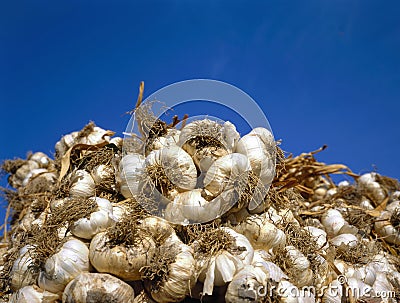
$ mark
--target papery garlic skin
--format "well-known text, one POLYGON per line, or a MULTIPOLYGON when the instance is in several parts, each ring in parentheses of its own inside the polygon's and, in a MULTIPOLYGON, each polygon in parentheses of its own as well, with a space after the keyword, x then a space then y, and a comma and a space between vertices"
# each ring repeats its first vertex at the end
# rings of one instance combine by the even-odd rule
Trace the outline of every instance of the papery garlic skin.
POLYGON ((274 263, 268 260, 272 257, 271 256, 267 251, 260 249, 256 249, 254 252, 254 258, 253 256, 252 266, 256 269, 262 270, 264 273, 268 275, 268 278, 275 282, 279 282, 284 279, 288 280, 289 278, 282 270, 281 268, 274 263))
POLYGON ((124 156, 120 162, 119 167, 119 179, 120 181, 119 185, 119 189, 122 194, 125 198, 130 198, 134 197, 139 194, 139 186, 140 182, 143 178, 145 158, 139 154, 129 154, 124 156))
POLYGON ((18 168, 15 174, 10 175, 9 179, 8 180, 9 183, 12 187, 17 188, 21 187, 23 182, 26 178, 28 174, 30 174, 32 170, 41 168, 40 167, 40 166, 37 162, 32 160, 27 160, 22 166, 18 168))
POLYGON ((145 167, 147 168, 155 165, 159 166, 163 168, 166 175, 173 185, 175 185, 178 189, 183 190, 190 190, 195 188, 197 181, 197 171, 192 159, 183 149, 177 146, 170 146, 159 150, 155 150, 149 153, 145 160, 145 167))
POLYGON ((222 157, 216 160, 210 167, 205 176, 204 181, 204 187, 211 195, 215 197, 225 190, 230 188, 225 188, 228 184, 232 187, 234 181, 241 177, 247 177, 251 169, 249 161, 246 156, 238 153, 234 153, 222 157))
POLYGON ((54 303, 58 302, 59 296, 58 294, 52 293, 48 291, 46 291, 40 288, 36 285, 30 285, 28 286, 24 286, 24 287, 20 289, 11 296, 9 303, 54 303))
POLYGON ((88 198, 95 195, 95 183, 91 175, 87 171, 83 170, 76 170, 76 171, 72 173, 70 179, 71 177, 70 195, 71 197, 75 197, 88 198))
POLYGON ((74 303, 78 302, 83 303, 89 303, 93 302, 100 303, 107 303, 111 302, 116 303, 133 303, 134 291, 130 285, 111 275, 98 273, 80 273, 75 279, 68 283, 63 293, 62 298, 63 303, 74 303))
POLYGON ((171 128, 167 130, 167 135, 158 137, 153 140, 152 141, 149 146, 146 146, 146 157, 151 151, 155 150, 158 150, 163 148, 172 146, 176 146, 179 140, 180 132, 179 130, 171 128))
POLYGON ((51 160, 47 155, 42 152, 36 152, 29 156, 28 160, 32 160, 38 163, 40 168, 48 168, 51 162, 51 160))
POLYGON ((385 192, 378 182, 376 182, 378 174, 373 172, 371 173, 363 174, 357 179, 357 183, 360 188, 368 193, 377 205, 381 203, 386 196, 385 192))
POLYGON ((344 233, 346 234, 342 234, 338 235, 330 240, 330 243, 337 247, 338 247, 342 245, 347 246, 350 248, 351 248, 355 247, 358 243, 359 242, 357 237, 352 234, 350 234, 344 233))
POLYGON ((97 271, 101 273, 109 273, 128 281, 140 280, 141 276, 140 269, 149 263, 154 253, 155 243, 151 236, 144 235, 140 240, 136 246, 128 246, 120 245, 112 247, 109 247, 108 243, 109 239, 106 232, 100 232, 94 236, 90 244, 90 250, 89 255, 90 261, 97 271))
POLYGON ((70 229, 72 234, 78 237, 86 239, 91 239, 95 235, 100 232, 113 225, 115 222, 113 215, 113 208, 109 200, 103 198, 93 197, 88 199, 94 200, 97 204, 97 210, 90 214, 90 218, 82 218, 73 223, 70 229))
POLYGON ((39 272, 38 285, 43 289, 55 293, 59 293, 63 291, 66 285, 73 279, 82 272, 89 271, 90 267, 89 258, 89 250, 84 242, 74 238, 71 238, 64 243, 59 250, 59 251, 46 260, 44 267, 44 271, 39 272))
POLYGON ((327 233, 323 230, 319 228, 312 226, 307 226, 303 228, 308 231, 315 242, 318 246, 318 249, 325 249, 329 247, 329 245, 327 241, 327 233))
POLYGON ((31 255, 33 252, 35 246, 27 245, 20 249, 18 258, 14 262, 10 274, 11 279, 10 284, 11 289, 15 291, 23 287, 36 283, 37 276, 29 267, 33 264, 33 260, 31 255))
POLYGON ((323 215, 321 219, 321 221, 325 229, 325 230, 329 236, 333 236, 338 235, 343 227, 348 224, 347 222, 339 211, 335 209, 328 209, 323 215))
POLYGON ((91 172, 91 175, 96 185, 102 184, 106 182, 114 183, 114 168, 111 166, 102 164, 93 168, 91 172))
POLYGON ((313 275, 312 271, 310 267, 310 263, 306 256, 303 255, 298 249, 293 246, 286 246, 285 249, 286 255, 291 266, 291 270, 293 274, 293 281, 297 287, 301 287, 309 285, 312 285, 313 275))
POLYGON ((400 244, 400 231, 393 226, 390 221, 390 220, 392 216, 392 212, 386 211, 382 211, 380 215, 377 219, 374 224, 374 228, 378 235, 386 241, 393 244, 400 244))

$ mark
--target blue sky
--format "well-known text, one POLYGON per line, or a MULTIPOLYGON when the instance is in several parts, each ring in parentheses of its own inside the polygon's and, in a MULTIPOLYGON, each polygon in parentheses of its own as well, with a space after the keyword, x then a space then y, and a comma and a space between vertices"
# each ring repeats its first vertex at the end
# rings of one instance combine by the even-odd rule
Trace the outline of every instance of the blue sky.
POLYGON ((0 159, 24 157, 27 151, 43 151, 50 154, 54 151, 54 144, 64 134, 81 128, 91 119, 104 128, 115 130, 119 135, 125 128, 129 118, 123 114, 134 106, 140 81, 145 80, 145 96, 175 81, 197 78, 209 78, 224 81, 239 87, 256 100, 267 116, 277 139, 283 139, 282 148, 295 154, 316 149, 326 143, 329 148, 318 156, 319 160, 330 163, 344 163, 358 173, 366 172, 376 168, 379 173, 400 178, 400 118, 400 1, 343 0, 273 1, 183 1, 2 1, 0 5, 0 90, 2 143, 0 149, 0 159))

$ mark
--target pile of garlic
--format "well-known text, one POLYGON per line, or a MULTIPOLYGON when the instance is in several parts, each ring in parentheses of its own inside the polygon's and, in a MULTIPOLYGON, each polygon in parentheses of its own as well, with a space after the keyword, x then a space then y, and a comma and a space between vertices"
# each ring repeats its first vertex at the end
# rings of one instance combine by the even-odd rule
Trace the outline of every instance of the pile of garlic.
POLYGON ((133 152, 124 150, 127 139, 112 137, 113 133, 91 123, 82 130, 64 136, 56 145, 55 160, 40 152, 29 155, 27 159, 8 160, 2 165, 14 190, 4 189, 10 211, 10 230, 5 229, 0 248, 0 272, 1 302, 281 302, 365 302, 370 298, 381 299, 375 302, 397 302, 400 298, 400 187, 397 181, 374 173, 358 176, 341 165, 326 165, 315 160, 314 153, 285 158, 267 128, 256 128, 241 137, 231 122, 220 122, 205 119, 192 122, 179 129, 158 120, 158 131, 153 131, 151 138, 133 152), (349 180, 334 184, 328 175, 337 172, 346 173, 349 180))

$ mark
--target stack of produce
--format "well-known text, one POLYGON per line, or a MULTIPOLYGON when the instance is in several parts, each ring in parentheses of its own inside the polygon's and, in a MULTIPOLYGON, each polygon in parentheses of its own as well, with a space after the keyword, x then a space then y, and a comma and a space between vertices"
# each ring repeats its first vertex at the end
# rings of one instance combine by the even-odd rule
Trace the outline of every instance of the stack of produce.
POLYGON ((13 189, 2 189, 8 202, 7 215, 9 225, 5 224, 0 249, 0 268, 1 302, 286 302, 397 302, 400 298, 400 187, 397 181, 374 172, 358 176, 343 165, 327 165, 316 160, 314 155, 323 149, 293 157, 284 154, 268 129, 260 127, 241 137, 232 123, 201 119, 185 124, 176 119, 170 124, 153 117, 148 109, 138 106, 134 112, 144 137, 118 138, 113 133, 90 123, 81 130, 64 136, 55 146, 54 158, 39 152, 32 153, 25 159, 5 160, 2 166, 13 189), (335 185, 330 174, 343 174, 347 180, 335 185))

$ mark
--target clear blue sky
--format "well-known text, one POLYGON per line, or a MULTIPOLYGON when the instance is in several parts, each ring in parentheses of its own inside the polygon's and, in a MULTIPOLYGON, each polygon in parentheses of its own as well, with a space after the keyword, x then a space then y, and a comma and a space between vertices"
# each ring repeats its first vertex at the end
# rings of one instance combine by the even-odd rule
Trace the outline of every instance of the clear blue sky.
POLYGON ((140 80, 145 80, 147 95, 170 83, 193 78, 210 78, 225 81, 242 89, 254 98, 266 113, 276 137, 283 140, 283 148, 296 154, 316 149, 326 143, 330 147, 317 158, 328 163, 344 163, 357 172, 366 172, 376 167, 379 173, 400 178, 400 1, 341 0, 273 1, 199 1, 195 0, 163 1, 0 1, 0 89, 2 142, 0 149, 0 159, 23 157, 29 150, 53 153, 55 143, 63 134, 79 129, 92 119, 100 126, 122 133, 128 120, 123 114, 134 106, 140 80))

